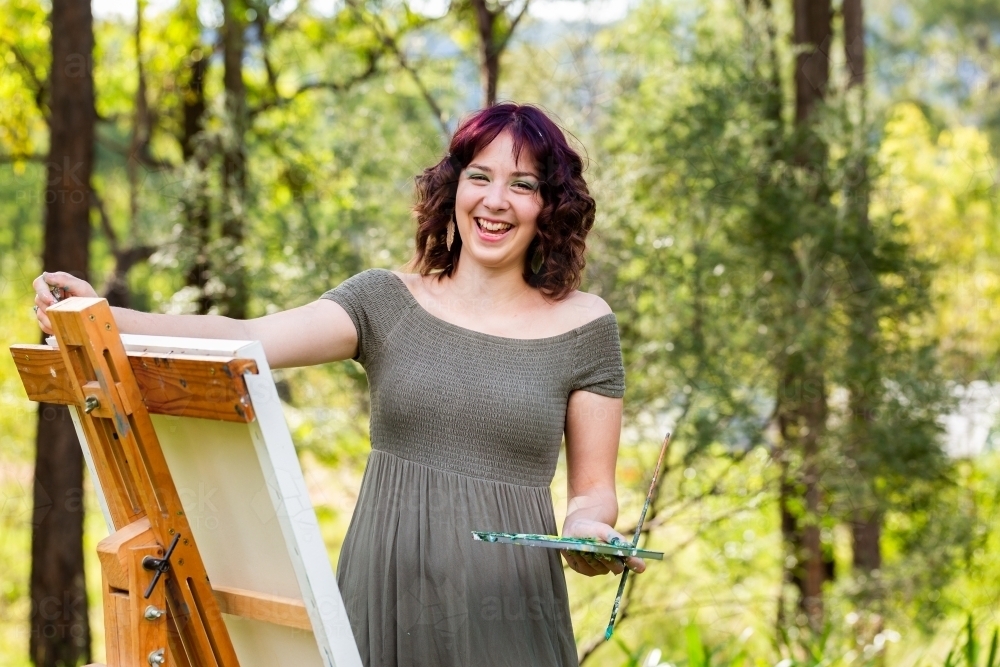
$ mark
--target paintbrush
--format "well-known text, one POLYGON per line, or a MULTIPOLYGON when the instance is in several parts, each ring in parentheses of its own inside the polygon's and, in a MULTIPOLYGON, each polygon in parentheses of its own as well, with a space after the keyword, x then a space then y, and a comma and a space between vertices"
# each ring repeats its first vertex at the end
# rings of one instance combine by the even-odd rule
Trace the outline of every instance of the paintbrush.
MULTIPOLYGON (((632 549, 637 547, 643 523, 652 499, 658 480, 661 467, 671 439, 671 433, 667 432, 661 448, 649 490, 644 503, 631 545, 632 549)), ((625 566, 613 606, 609 623, 605 633, 605 641, 610 640, 613 632, 616 619, 629 572, 629 568, 625 566)), ((621 542, 620 538, 615 538, 611 543, 621 542)))

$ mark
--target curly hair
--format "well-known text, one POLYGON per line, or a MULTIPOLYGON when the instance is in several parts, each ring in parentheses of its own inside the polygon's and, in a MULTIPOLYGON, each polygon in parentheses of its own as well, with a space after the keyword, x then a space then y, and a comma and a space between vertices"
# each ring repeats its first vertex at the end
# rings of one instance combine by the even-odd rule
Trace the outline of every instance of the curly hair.
POLYGON ((449 252, 446 243, 447 226, 454 214, 459 175, 475 156, 503 132, 511 133, 515 161, 526 148, 541 174, 539 189, 543 204, 537 219, 537 235, 527 249, 523 276, 526 282, 554 300, 561 300, 579 287, 585 262, 586 237, 595 222, 595 203, 582 176, 583 162, 579 154, 570 147, 562 131, 545 113, 535 106, 502 103, 477 111, 463 121, 450 142, 449 151, 441 161, 416 177, 416 201, 413 209, 417 223, 415 256, 411 264, 423 275, 450 276, 458 264, 462 246, 461 237, 456 234, 449 252), (543 260, 537 273, 532 271, 531 260, 539 250, 543 260))

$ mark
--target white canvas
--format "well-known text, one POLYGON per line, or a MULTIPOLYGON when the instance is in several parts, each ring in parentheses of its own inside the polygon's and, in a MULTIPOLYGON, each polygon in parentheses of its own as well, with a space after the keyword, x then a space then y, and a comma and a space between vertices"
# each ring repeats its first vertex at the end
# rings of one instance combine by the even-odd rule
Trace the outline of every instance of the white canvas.
MULTIPOLYGON (((238 588, 305 601, 313 632, 228 615, 224 615, 241 667, 358 667, 362 664, 337 585, 262 346, 257 342, 121 335, 126 351, 165 354, 214 356, 253 359, 259 372, 245 377, 256 419, 247 424, 193 418, 152 415, 153 424, 213 586, 238 588)), ((71 409, 93 481, 99 484, 75 408, 71 409)), ((103 493, 98 487, 99 499, 109 530, 113 530, 103 493)))

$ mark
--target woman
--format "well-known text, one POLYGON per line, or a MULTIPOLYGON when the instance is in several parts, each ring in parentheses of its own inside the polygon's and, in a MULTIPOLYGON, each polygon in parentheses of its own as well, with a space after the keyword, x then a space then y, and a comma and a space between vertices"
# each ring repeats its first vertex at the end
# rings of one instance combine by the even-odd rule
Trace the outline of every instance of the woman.
MULTIPOLYGON (((415 274, 373 269, 356 275, 308 305, 245 322, 214 316, 169 316, 114 309, 122 332, 260 340, 272 368, 301 366, 351 358, 365 366, 371 387, 371 451, 357 506, 340 555, 338 580, 362 657, 372 667, 395 665, 577 665, 564 577, 558 555, 552 550, 473 542, 470 530, 555 534, 556 529, 549 489, 565 432, 570 496, 562 535, 612 540, 617 511, 614 476, 620 428, 624 379, 616 319, 602 298, 578 291, 586 238, 594 219, 594 205, 582 176, 582 162, 555 124, 535 107, 503 104, 479 111, 460 126, 444 159, 417 178, 415 274)), ((96 296, 91 286, 64 273, 51 273, 35 279, 37 315, 43 330, 50 331, 46 310, 54 301, 49 287, 60 287, 69 295, 96 296)), ((589 576, 622 571, 620 562, 563 552, 570 568, 589 576)), ((645 568, 640 558, 625 563, 637 572, 645 568)))

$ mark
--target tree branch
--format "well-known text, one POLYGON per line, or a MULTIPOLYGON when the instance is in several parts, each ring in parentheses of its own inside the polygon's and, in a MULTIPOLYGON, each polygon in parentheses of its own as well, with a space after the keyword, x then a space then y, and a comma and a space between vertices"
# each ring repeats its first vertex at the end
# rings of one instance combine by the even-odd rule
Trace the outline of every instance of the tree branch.
POLYGON ((34 93, 34 100, 37 108, 43 115, 47 116, 48 110, 46 109, 45 100, 48 90, 47 83, 39 78, 32 64, 17 45, 4 41, 13 54, 17 62, 28 76, 31 82, 31 87, 34 93))
POLYGON ((443 112, 433 96, 423 82, 417 71, 411 66, 394 40, 391 41, 391 49, 394 53, 401 68, 409 74, 411 78, 417 86, 423 98, 430 108, 442 132, 446 139, 450 137, 451 133, 443 112))
POLYGON ((452 135, 446 120, 444 113, 416 70, 409 62, 399 46, 397 36, 390 34, 379 17, 375 16, 368 18, 365 13, 358 6, 356 0, 349 0, 349 5, 361 21, 369 25, 374 31, 379 40, 395 57, 399 65, 411 78, 417 87, 421 95, 431 110, 440 129, 446 140, 452 135))
MULTIPOLYGON (((531 0, 525 0, 524 4, 518 14, 512 21, 507 33, 502 40, 497 46, 497 53, 503 53, 505 50, 510 39, 514 33, 519 23, 527 12, 531 0)), ((505 5, 503 9, 507 9, 505 5)))
POLYGON ((90 199, 91 207, 97 210, 100 219, 102 231, 106 237, 111 248, 113 254, 117 256, 120 248, 119 240, 117 234, 114 230, 105 206, 102 199, 94 188, 90 189, 90 199))
POLYGON ((175 169, 178 165, 157 159, 149 155, 147 149, 134 154, 126 147, 106 137, 98 136, 98 142, 103 146, 127 159, 133 159, 138 161, 143 166, 153 169, 175 169))
POLYGON ((107 239, 115 260, 115 266, 108 278, 102 291, 105 297, 112 301, 112 305, 128 306, 128 292, 125 282, 125 278, 132 267, 141 262, 149 259, 156 250, 156 246, 150 245, 132 245, 126 248, 122 248, 117 234, 114 229, 102 199, 95 190, 91 188, 90 195, 90 205, 98 212, 102 231, 107 239))
MULTIPOLYGON (((271 91, 272 95, 275 99, 279 98, 277 87, 277 76, 274 69, 268 54, 268 48, 270 44, 270 38, 267 31, 268 21, 267 7, 254 7, 256 14, 254 22, 258 30, 258 38, 261 44, 262 59, 264 64, 268 86, 271 91)), ((252 5, 257 3, 247 3, 252 5)))
POLYGON ((279 108, 286 105, 300 95, 313 90, 329 90, 333 92, 345 92, 361 82, 370 78, 377 73, 377 66, 379 54, 371 51, 368 55, 368 63, 365 70, 342 82, 321 81, 304 84, 288 97, 282 97, 277 94, 276 88, 274 88, 274 98, 250 110, 248 115, 252 118, 266 110, 274 108, 279 108))

